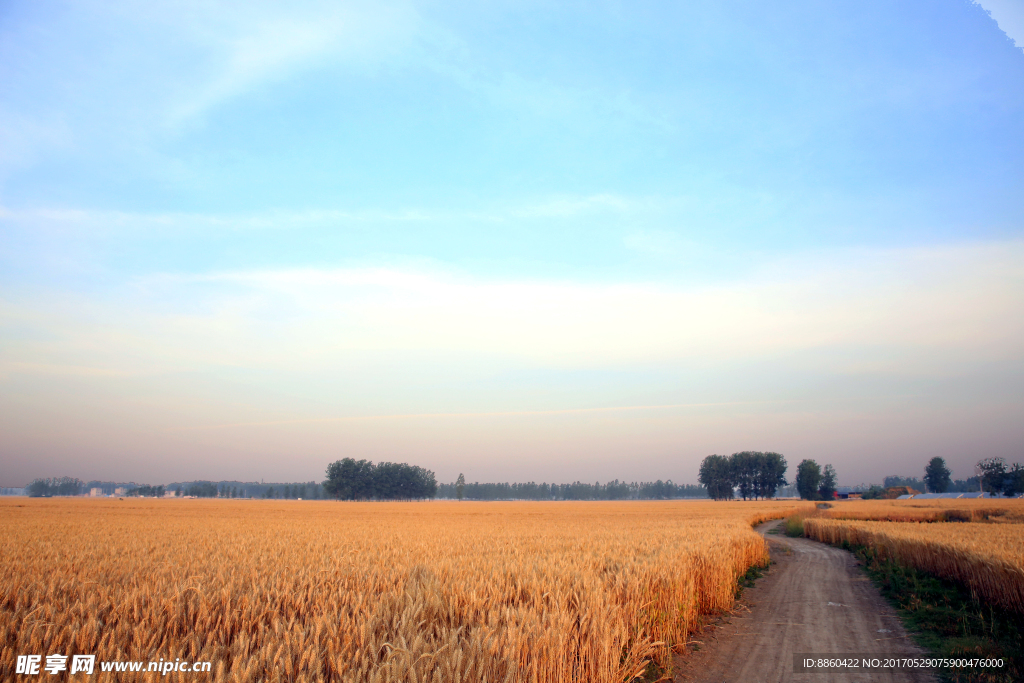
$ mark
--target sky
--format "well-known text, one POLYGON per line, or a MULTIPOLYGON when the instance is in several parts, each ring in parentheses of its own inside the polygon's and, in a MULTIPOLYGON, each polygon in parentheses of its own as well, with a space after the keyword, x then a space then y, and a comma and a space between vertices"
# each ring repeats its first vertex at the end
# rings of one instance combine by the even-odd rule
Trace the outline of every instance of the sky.
POLYGON ((805 457, 834 465, 844 485, 921 474, 928 458, 942 456, 960 478, 982 457, 1024 458, 1024 1, 676 2, 140 2, 10 2, 0 3, 0 486, 18 486, 49 475, 157 483, 186 480, 319 481, 328 462, 345 457, 421 464, 444 481, 670 480, 694 484, 702 457, 745 450, 781 451, 794 471, 805 457))

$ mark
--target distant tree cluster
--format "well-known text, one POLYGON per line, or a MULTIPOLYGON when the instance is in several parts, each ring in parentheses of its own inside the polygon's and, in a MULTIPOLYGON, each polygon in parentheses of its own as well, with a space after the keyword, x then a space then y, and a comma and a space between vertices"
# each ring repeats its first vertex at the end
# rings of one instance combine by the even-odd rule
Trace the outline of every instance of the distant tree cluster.
POLYGON ((654 482, 640 482, 636 497, 640 500, 659 500, 689 498, 708 498, 707 489, 703 485, 687 484, 674 484, 670 479, 664 482, 658 480, 654 482))
POLYGON ((203 498, 212 498, 218 496, 218 486, 211 482, 196 482, 184 490, 184 495, 192 497, 203 498))
MULTIPOLYGON (((905 486, 919 491, 935 493, 958 492, 978 492, 980 488, 980 477, 975 476, 964 479, 951 480, 943 489, 943 478, 941 474, 933 483, 929 482, 927 467, 924 479, 898 476, 888 476, 884 478, 883 485, 875 487, 884 492, 888 488, 905 486)), ((945 461, 941 458, 936 458, 942 462, 941 467, 945 469, 945 461)), ((936 460, 934 457, 929 465, 936 460)))
POLYGON ((786 484, 785 473, 788 467, 785 459, 780 453, 745 451, 726 456, 722 455, 709 455, 701 463, 698 479, 711 497, 717 500, 732 499, 737 492, 742 499, 770 498, 775 496, 778 489, 786 484))
POLYGON ((315 500, 323 497, 324 491, 321 485, 315 482, 308 482, 304 483, 280 484, 266 488, 259 497, 265 498, 315 500))
POLYGON ((36 478, 26 489, 26 493, 31 497, 70 496, 75 496, 79 495, 83 492, 84 482, 80 479, 68 477, 63 477, 59 478, 36 478))
POLYGON ((332 497, 343 500, 415 500, 435 497, 438 488, 434 473, 423 468, 402 463, 381 462, 375 465, 372 461, 344 458, 329 465, 326 472, 326 479, 323 483, 323 490, 332 497))
POLYGON ((639 482, 623 482, 616 479, 604 484, 576 482, 563 484, 526 482, 522 483, 466 483, 462 474, 455 483, 438 485, 438 497, 447 499, 494 500, 655 500, 708 497, 704 487, 689 484, 677 485, 671 481, 639 482))
POLYGON ((163 487, 165 491, 173 491, 179 496, 211 497, 237 499, 261 498, 266 499, 300 499, 311 500, 323 498, 323 491, 321 485, 315 481, 291 483, 271 483, 224 481, 219 482, 199 481, 173 483, 163 487))
POLYGON ((805 459, 798 465, 796 485, 801 498, 805 500, 830 500, 834 498, 837 488, 837 474, 832 464, 826 464, 823 470, 814 460, 805 459))
POLYGON ((975 467, 980 479, 980 483, 983 490, 996 495, 1015 496, 1024 493, 1024 467, 1019 463, 1015 463, 1008 468, 1005 459, 1000 457, 993 457, 980 460, 975 467))
POLYGON ((139 497, 164 497, 164 486, 156 486, 142 485, 130 490, 125 493, 126 496, 139 497))
POLYGON ((932 493, 986 492, 996 495, 1014 496, 1024 493, 1024 467, 1018 462, 1009 467, 1004 458, 996 457, 981 459, 975 466, 976 475, 963 480, 952 480, 950 471, 942 457, 932 457, 926 465, 923 479, 897 476, 884 477, 884 487, 873 486, 863 497, 881 497, 887 488, 906 487, 919 491, 926 491, 932 493))
MULTIPOLYGON (((883 481, 883 488, 905 487, 924 492, 928 488, 925 480, 913 477, 891 476, 886 476, 883 481)), ((938 493, 943 491, 934 491, 938 493)))
POLYGON ((976 476, 972 476, 965 479, 957 479, 952 481, 952 483, 947 490, 947 492, 975 492, 980 490, 980 477, 976 476))
POLYGON ((863 486, 859 489, 862 493, 862 498, 866 500, 885 498, 886 489, 876 484, 871 485, 866 487, 863 486))

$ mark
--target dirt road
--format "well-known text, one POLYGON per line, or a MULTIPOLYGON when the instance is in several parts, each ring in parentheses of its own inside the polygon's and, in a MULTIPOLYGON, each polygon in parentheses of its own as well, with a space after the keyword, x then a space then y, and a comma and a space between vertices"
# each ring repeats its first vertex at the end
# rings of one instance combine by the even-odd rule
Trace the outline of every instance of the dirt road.
MULTIPOLYGON (((910 640, 895 613, 857 566, 852 554, 810 540, 767 535, 774 563, 768 573, 751 589, 747 589, 734 610, 695 638, 703 643, 699 651, 678 659, 676 683, 776 683, 781 681, 856 682, 932 683, 937 680, 931 672, 920 670, 794 673, 794 653, 921 656, 926 654, 910 640)), ((781 523, 774 521, 757 528, 761 534, 781 523)))

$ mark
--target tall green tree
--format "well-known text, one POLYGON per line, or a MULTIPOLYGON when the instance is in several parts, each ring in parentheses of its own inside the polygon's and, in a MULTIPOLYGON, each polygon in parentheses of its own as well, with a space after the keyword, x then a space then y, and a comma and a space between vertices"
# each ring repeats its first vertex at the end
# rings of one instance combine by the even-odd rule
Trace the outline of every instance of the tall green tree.
POLYGON ((710 497, 716 500, 725 500, 733 498, 734 490, 733 466, 730 458, 722 455, 709 455, 702 461, 699 472, 699 480, 706 489, 710 497))
MULTIPOLYGON (((728 477, 732 488, 737 488, 742 499, 773 497, 779 486, 786 485, 785 474, 787 463, 782 455, 773 452, 744 451, 732 454, 729 459, 728 477)), ((723 477, 726 470, 722 467, 723 477)))
POLYGON ((459 473, 455 486, 457 499, 461 502, 463 500, 465 485, 465 478, 463 473, 459 473))
POLYGON ((775 496, 778 488, 787 484, 785 474, 788 468, 787 462, 781 454, 773 452, 761 453, 757 478, 756 493, 763 498, 771 498, 775 496))
POLYGON ((982 490, 998 495, 1004 491, 1007 481, 1007 472, 1005 459, 1000 457, 984 458, 976 464, 976 470, 981 477, 982 490))
POLYGON ((819 484, 818 493, 822 500, 832 500, 835 496, 837 484, 837 478, 835 470, 831 464, 826 464, 822 473, 821 479, 819 484))
POLYGON ((798 466, 796 482, 798 491, 802 499, 809 500, 814 500, 818 499, 818 491, 821 480, 821 470, 817 463, 813 460, 805 459, 798 466))
POLYGON ((745 500, 756 495, 759 464, 761 453, 746 451, 733 454, 730 459, 733 486, 739 489, 740 496, 745 500))
POLYGON ((346 458, 330 464, 326 472, 327 477, 323 484, 324 490, 333 497, 346 500, 407 500, 433 498, 437 492, 437 483, 434 473, 423 468, 402 463, 382 462, 376 465, 369 461, 346 458))
POLYGON ((1007 485, 1005 488, 1004 493, 1009 496, 1019 495, 1024 493, 1024 467, 1019 463, 1015 463, 1007 474, 1007 485))
POLYGON ((344 500, 364 500, 372 497, 373 489, 373 463, 364 459, 356 461, 352 458, 346 458, 329 464, 326 471, 326 479, 323 483, 324 490, 334 498, 344 500))
POLYGON ((942 457, 933 457, 925 468, 924 480, 929 493, 945 493, 949 488, 951 484, 951 473, 942 457))

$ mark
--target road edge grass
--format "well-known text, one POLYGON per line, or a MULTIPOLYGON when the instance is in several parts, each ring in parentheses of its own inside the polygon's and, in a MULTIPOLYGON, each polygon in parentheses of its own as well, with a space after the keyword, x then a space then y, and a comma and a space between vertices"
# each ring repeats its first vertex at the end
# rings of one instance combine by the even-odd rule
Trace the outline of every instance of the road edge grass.
POLYGON ((787 537, 804 537, 804 516, 798 514, 787 518, 784 523, 784 531, 787 537))
POLYGON ((764 576, 769 570, 772 564, 774 564, 774 560, 769 559, 761 564, 755 564, 750 566, 745 573, 737 578, 737 583, 735 591, 735 599, 741 599, 744 589, 754 587, 756 581, 764 576))
POLYGON ((856 557, 859 565, 888 602, 895 608, 905 628, 916 643, 934 657, 949 658, 1002 658, 1007 666, 1001 669, 942 668, 935 670, 941 680, 953 683, 1011 683, 1024 680, 1024 616, 983 602, 964 585, 880 556, 873 548, 861 545, 852 545, 845 541, 835 546, 849 551, 856 557))

